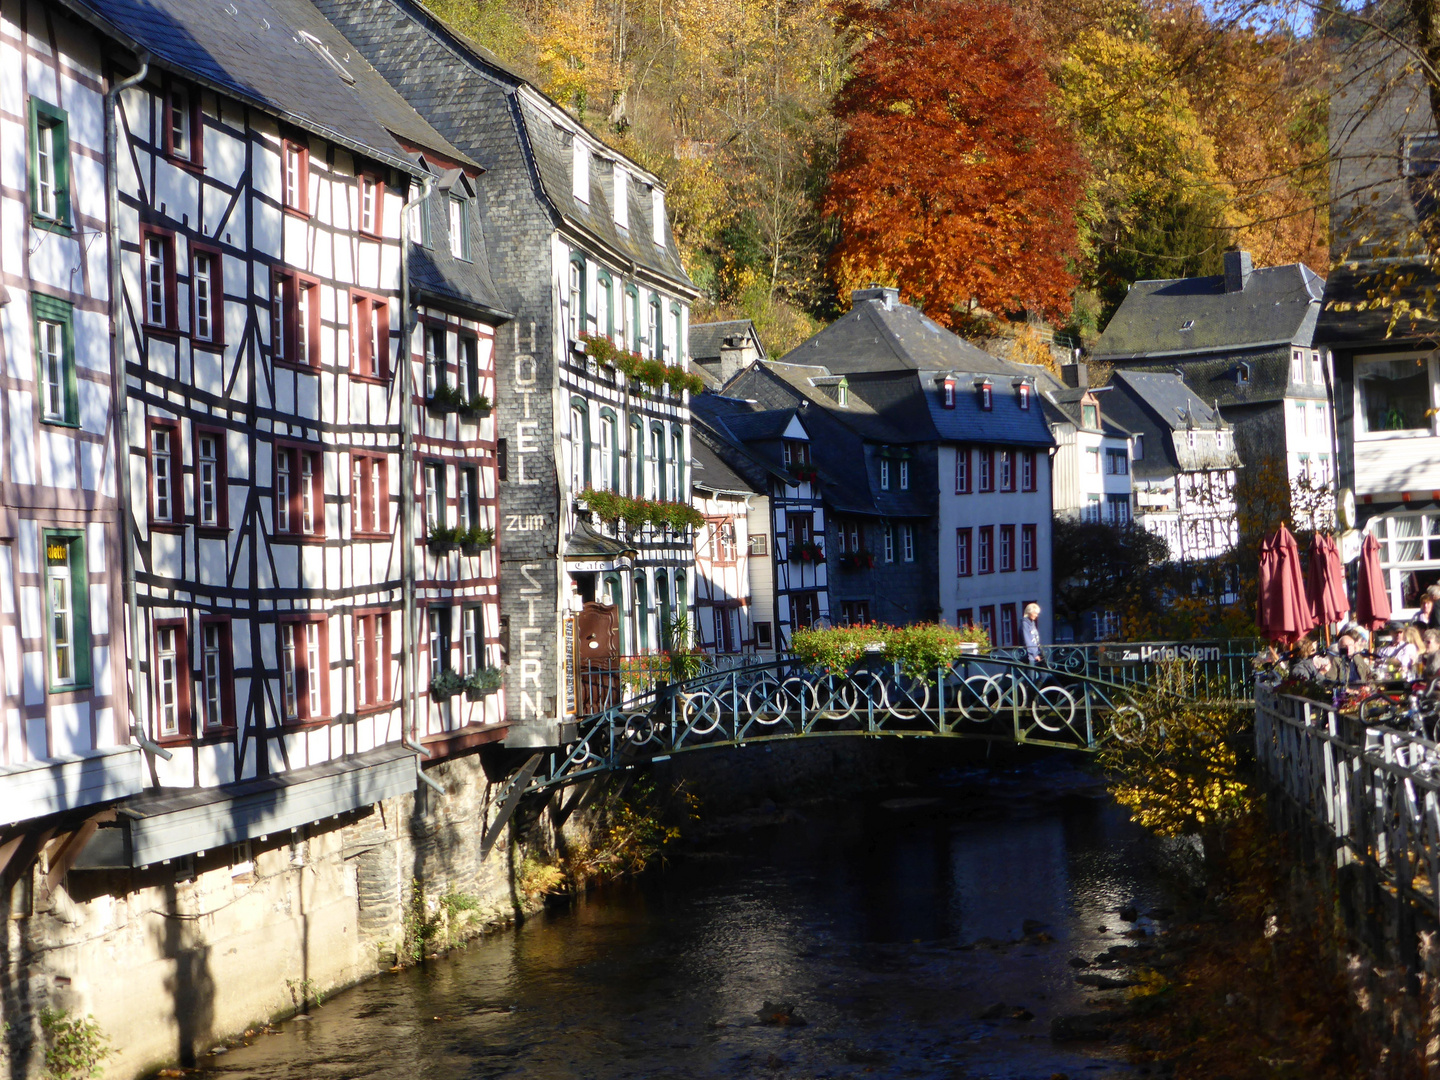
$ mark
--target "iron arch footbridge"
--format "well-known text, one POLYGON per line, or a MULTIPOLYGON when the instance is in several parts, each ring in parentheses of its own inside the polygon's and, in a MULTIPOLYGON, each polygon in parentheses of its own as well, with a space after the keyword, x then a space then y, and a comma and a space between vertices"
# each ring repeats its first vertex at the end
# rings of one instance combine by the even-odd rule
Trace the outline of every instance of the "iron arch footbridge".
MULTIPOLYGON (((1147 665, 1153 646, 1059 646, 1047 648, 1040 664, 1031 663, 1022 649, 963 656, 925 678, 913 677, 879 658, 841 675, 818 670, 792 658, 711 671, 685 681, 628 687, 618 671, 577 680, 578 700, 588 706, 571 743, 533 756, 513 779, 508 794, 517 796, 568 785, 602 773, 660 762, 682 753, 790 739, 847 736, 975 739, 1092 752, 1111 739, 1132 739, 1145 730, 1144 700, 1163 654, 1147 665), (1129 649, 1144 659, 1125 663, 1115 649, 1129 649)), ((1191 666, 1188 686, 1181 693, 1241 700, 1253 697, 1252 643, 1231 643, 1203 667, 1191 666)))

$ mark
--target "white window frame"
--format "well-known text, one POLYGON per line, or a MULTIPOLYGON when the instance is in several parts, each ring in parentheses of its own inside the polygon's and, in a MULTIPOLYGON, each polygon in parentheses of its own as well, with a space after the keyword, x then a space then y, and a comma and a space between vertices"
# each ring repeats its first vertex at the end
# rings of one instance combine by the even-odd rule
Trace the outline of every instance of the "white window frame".
POLYGON ((1353 362, 1353 415, 1355 420, 1353 437, 1356 443, 1434 437, 1436 433, 1436 418, 1437 366, 1437 355, 1433 352, 1409 352, 1407 353, 1356 355, 1353 362), (1398 431, 1371 432, 1364 430, 1365 424, 1360 372, 1364 363, 1420 359, 1425 359, 1430 382, 1431 398, 1427 408, 1430 412, 1428 429, 1410 429, 1398 431))
POLYGON ((214 256, 211 252, 203 250, 193 250, 191 256, 191 287, 194 300, 194 322, 192 328, 194 339, 213 343, 215 337, 214 256))
POLYGON ((577 201, 588 206, 590 201, 590 151, 583 139, 576 135, 572 139, 572 194, 577 201))
POLYGON ((163 327, 167 325, 166 243, 163 237, 156 235, 146 235, 144 239, 145 318, 147 325, 163 327))
POLYGON ((198 474, 197 478, 199 519, 198 524, 203 527, 217 527, 219 522, 219 465, 220 437, 210 432, 201 432, 197 438, 197 456, 198 474))
POLYGON ((40 318, 35 321, 40 339, 37 343, 37 353, 40 361, 43 392, 42 420, 63 422, 67 420, 67 375, 65 357, 65 324, 56 320, 40 318))
POLYGON ((172 428, 156 425, 151 432, 152 508, 153 520, 158 523, 170 524, 175 522, 175 491, 173 461, 172 428))
POLYGON ((201 622, 202 681, 204 708, 203 724, 207 728, 224 727, 224 697, 222 649, 224 644, 220 624, 213 622, 201 622))
POLYGON ((156 687, 159 733, 161 737, 175 737, 180 735, 179 710, 180 673, 178 669, 178 655, 175 640, 176 634, 184 631, 174 626, 156 627, 156 687))
POLYGON ((906 523, 901 526, 901 545, 902 561, 909 563, 915 561, 914 525, 906 523))
POLYGON ((614 222, 617 227, 628 230, 629 226, 628 201, 628 183, 629 175, 627 170, 617 162, 614 167, 613 174, 613 205, 612 209, 614 222))

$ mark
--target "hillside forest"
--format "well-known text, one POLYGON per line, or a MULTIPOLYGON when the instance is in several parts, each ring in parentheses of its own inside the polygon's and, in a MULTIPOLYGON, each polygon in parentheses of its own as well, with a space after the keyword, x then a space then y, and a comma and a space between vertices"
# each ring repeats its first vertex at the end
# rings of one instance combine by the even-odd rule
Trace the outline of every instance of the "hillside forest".
POLYGON ((664 178, 677 241, 701 295, 692 320, 751 317, 772 355, 781 355, 847 307, 850 289, 873 281, 893 284, 937 321, 974 336, 1020 338, 1041 324, 1091 342, 1135 279, 1219 273, 1224 249, 1241 245, 1262 265, 1302 261, 1323 274, 1328 266, 1325 207, 1325 107, 1315 46, 1301 37, 1248 20, 1220 19, 1195 0, 898 0, 885 5, 847 0, 428 0, 437 14, 558 100, 600 138, 664 178))

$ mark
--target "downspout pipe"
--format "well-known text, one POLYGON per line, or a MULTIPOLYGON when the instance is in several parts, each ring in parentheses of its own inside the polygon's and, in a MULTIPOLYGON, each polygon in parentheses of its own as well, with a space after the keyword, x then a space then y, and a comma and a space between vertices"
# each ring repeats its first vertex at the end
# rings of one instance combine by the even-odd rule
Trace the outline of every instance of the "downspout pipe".
POLYGON ((173 756, 145 736, 140 706, 142 700, 140 672, 140 621, 136 592, 136 575, 133 539, 135 527, 130 480, 128 409, 128 381, 121 349, 122 303, 121 241, 120 236, 118 180, 118 133, 116 117, 119 95, 142 82, 148 76, 149 54, 141 49, 136 55, 140 67, 134 75, 111 86, 104 94, 104 141, 106 168, 110 331, 110 355, 116 436, 117 491, 120 507, 122 592, 126 613, 125 625, 129 635, 130 733, 151 758, 152 768, 155 755, 168 760, 173 756))
MULTIPOLYGON (((431 197, 435 178, 426 175, 420 195, 404 204, 401 216, 401 336, 399 375, 399 392, 401 404, 400 527, 402 566, 402 745, 419 750, 415 716, 415 633, 416 629, 414 516, 415 512, 413 366, 413 335, 418 316, 413 310, 410 293, 409 254, 410 247, 409 224, 413 208, 431 197)), ((436 785, 420 772, 417 757, 417 775, 431 785, 436 785)))

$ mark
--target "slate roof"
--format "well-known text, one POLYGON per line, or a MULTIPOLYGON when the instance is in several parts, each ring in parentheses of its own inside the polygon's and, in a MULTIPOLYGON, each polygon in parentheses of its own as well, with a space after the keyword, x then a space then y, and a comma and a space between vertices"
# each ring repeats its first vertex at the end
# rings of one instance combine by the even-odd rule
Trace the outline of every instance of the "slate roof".
MULTIPOLYGON (((523 150, 530 189, 542 198, 557 226, 562 219, 597 246, 611 249, 617 260, 628 261, 668 280, 681 291, 695 294, 668 229, 660 247, 650 237, 650 188, 658 178, 586 134, 593 148, 589 206, 572 197, 570 142, 583 127, 546 96, 482 48, 409 0, 314 0, 317 6, 414 108, 488 169, 491 160, 508 159, 512 146, 523 150), (615 226, 609 193, 614 160, 623 160, 630 177, 628 196, 630 229, 615 226)), ((518 192, 514 188, 489 192, 492 202, 507 206, 518 192)))
POLYGON ((885 393, 886 388, 877 381, 849 382, 849 405, 842 408, 831 396, 820 389, 813 380, 833 380, 827 367, 803 366, 770 361, 753 365, 731 382, 731 390, 738 396, 754 397, 764 405, 771 407, 795 406, 803 399, 825 411, 833 413, 833 419, 868 440, 887 443, 910 443, 934 437, 922 418, 918 429, 901 427, 891 423, 871 402, 878 397, 882 405, 890 403, 892 398, 914 397, 913 375, 907 372, 900 377, 904 384, 899 395, 885 393), (867 390, 872 393, 860 396, 867 390))
POLYGON ((903 370, 955 370, 1002 372, 1015 372, 1015 366, 982 350, 934 322, 917 309, 896 300, 863 299, 856 301, 850 311, 780 359, 784 362, 805 365, 822 364, 834 374, 903 370))
POLYGON ((62 0, 70 9, 111 36, 150 52, 152 66, 169 69, 374 159, 416 173, 417 165, 401 140, 440 152, 459 163, 475 164, 405 102, 308 0, 244 0, 240 4, 195 0, 62 0), (349 82, 299 35, 312 34, 353 81, 349 82))
POLYGON ((1204 428, 1229 427, 1217 411, 1192 392, 1183 379, 1173 374, 1124 370, 1113 372, 1113 380, 1129 387, 1138 398, 1144 402, 1158 419, 1172 430, 1188 430, 1191 417, 1197 429, 1204 428))
POLYGON ((918 374, 932 423, 942 441, 1042 447, 1050 447, 1056 444, 1036 394, 1028 411, 1020 408, 1018 391, 1013 384, 1014 377, 1003 378, 988 372, 956 372, 955 408, 944 408, 943 377, 947 372, 927 371, 918 374), (976 378, 991 375, 992 389, 992 409, 982 410, 979 391, 975 388, 976 378))
POLYGON ((743 477, 729 464, 703 439, 692 440, 691 452, 692 460, 692 481, 695 487, 714 492, 767 492, 768 488, 763 485, 758 485, 743 477))
MULTIPOLYGON (((872 480, 871 464, 883 445, 913 445, 935 439, 927 418, 907 429, 894 426, 854 392, 855 382, 851 382, 850 407, 843 408, 811 382, 816 379, 835 380, 825 367, 793 365, 771 361, 755 363, 729 384, 729 391, 738 398, 752 399, 765 416, 784 409, 799 416, 810 437, 812 459, 820 476, 823 501, 837 512, 914 518, 930 514, 933 493, 918 489, 882 491, 872 480)), ((914 372, 901 371, 890 376, 876 376, 881 383, 900 384, 911 401, 918 399, 914 372)))
POLYGON ((437 189, 433 192, 428 207, 429 245, 411 244, 409 258, 411 285, 419 301, 432 303, 487 322, 497 322, 510 318, 493 279, 482 223, 472 200, 465 225, 469 230, 468 261, 452 256, 449 233, 449 214, 445 202, 449 195, 437 189))
POLYGON ((627 554, 634 556, 637 550, 620 540, 599 534, 582 518, 577 518, 575 528, 566 540, 565 559, 610 559, 623 557, 627 554))
POLYGON ((1242 291, 1226 293, 1224 276, 1216 276, 1135 282, 1096 345, 1092 355, 1103 360, 1180 355, 1295 343, 1310 345, 1325 280, 1300 263, 1252 270, 1242 291))
POLYGON ((689 354, 691 358, 700 361, 720 359, 723 340, 727 338, 747 335, 753 338, 758 350, 759 359, 763 359, 767 356, 752 319, 741 319, 690 325, 688 339, 689 354))
POLYGON ((1116 422, 1106 413, 1104 399, 1107 387, 1071 387, 1056 377, 1050 370, 1040 365, 1022 365, 1035 376, 1038 391, 1047 407, 1053 410, 1062 421, 1071 424, 1079 430, 1086 430, 1083 426, 1082 399, 1088 394, 1095 394, 1099 412, 1100 430, 1103 435, 1116 438, 1128 438, 1135 433, 1116 422))
POLYGON ((606 147, 592 136, 592 158, 589 171, 590 197, 588 206, 574 198, 571 180, 572 162, 571 141, 580 124, 526 83, 527 92, 517 95, 536 169, 549 202, 559 213, 634 262, 664 276, 693 294, 697 293, 682 264, 680 256, 669 229, 668 212, 660 225, 662 232, 658 245, 651 230, 652 214, 650 190, 659 180, 606 147), (619 159, 630 177, 627 186, 628 228, 622 229, 615 224, 612 204, 613 168, 619 159))
POLYGON ((1323 304, 1315 335, 1315 344, 1344 347, 1379 343, 1394 344, 1416 337, 1432 337, 1440 333, 1440 317, 1425 318, 1422 313, 1435 310, 1434 296, 1440 293, 1440 277, 1420 263, 1381 263, 1340 263, 1332 269, 1326 281, 1323 304), (1355 304, 1371 305, 1377 298, 1393 296, 1394 300, 1406 300, 1421 313, 1402 318, 1391 331, 1392 305, 1385 305, 1369 310, 1354 310, 1355 304))

